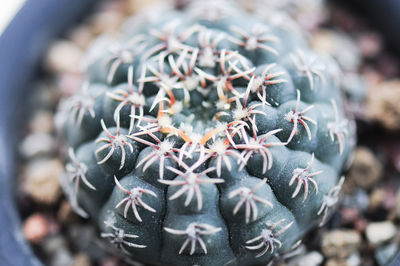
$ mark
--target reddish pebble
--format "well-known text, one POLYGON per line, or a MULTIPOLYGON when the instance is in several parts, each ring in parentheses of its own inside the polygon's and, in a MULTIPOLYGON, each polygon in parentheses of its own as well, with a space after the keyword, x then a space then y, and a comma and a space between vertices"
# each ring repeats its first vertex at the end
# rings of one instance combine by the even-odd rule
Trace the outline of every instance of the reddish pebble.
POLYGON ((84 81, 84 77, 80 74, 72 73, 64 73, 58 77, 57 83, 57 87, 59 91, 62 96, 68 96, 72 95, 78 91, 81 87, 81 85, 84 81))
POLYGON ((371 58, 375 57, 381 52, 382 48, 382 40, 380 36, 378 34, 374 33, 367 33, 361 35, 358 40, 358 45, 362 53, 365 57, 371 58))
POLYGON ((101 261, 100 265, 103 266, 115 266, 120 265, 120 262, 118 258, 114 257, 109 257, 101 261))
POLYGON ((358 232, 363 233, 366 229, 368 222, 363 218, 359 218, 354 221, 354 227, 358 232))
POLYGON ((352 223, 359 217, 359 210, 355 208, 344 208, 341 210, 342 222, 343 224, 347 224, 352 223))
POLYGON ((394 189, 394 187, 390 187, 388 185, 385 189, 385 197, 383 203, 383 205, 385 209, 390 210, 394 208, 396 204, 396 192, 394 189))
POLYGON ((48 223, 44 216, 40 214, 36 213, 27 218, 23 226, 23 231, 25 236, 30 242, 37 243, 41 241, 48 233, 48 223))

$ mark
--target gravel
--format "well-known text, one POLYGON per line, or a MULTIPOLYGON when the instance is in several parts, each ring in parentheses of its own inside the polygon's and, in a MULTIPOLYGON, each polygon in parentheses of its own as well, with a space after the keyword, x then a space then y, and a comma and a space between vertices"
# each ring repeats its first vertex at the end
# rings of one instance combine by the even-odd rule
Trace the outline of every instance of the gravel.
POLYGON ((396 227, 392 222, 388 221, 383 221, 385 222, 373 222, 368 224, 366 228, 366 236, 370 244, 374 246, 379 246, 388 241, 394 238, 397 232, 397 228, 396 227))

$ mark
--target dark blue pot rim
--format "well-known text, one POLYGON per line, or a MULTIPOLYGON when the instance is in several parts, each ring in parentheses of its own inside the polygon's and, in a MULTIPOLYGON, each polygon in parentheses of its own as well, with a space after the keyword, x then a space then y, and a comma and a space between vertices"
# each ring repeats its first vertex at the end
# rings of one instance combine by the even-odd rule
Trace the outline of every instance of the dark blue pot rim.
MULTIPOLYGON (((12 21, 0 38, 0 163, 0 265, 42 265, 32 252, 22 235, 20 219, 13 199, 14 183, 16 164, 16 148, 21 136, 19 129, 28 110, 23 110, 30 92, 33 87, 31 82, 37 71, 41 57, 50 41, 61 33, 93 6, 96 0, 28 0, 12 21)), ((390 264, 390 266, 400 265, 400 252, 390 264)), ((394 3, 400 12, 399 2, 394 3)), ((380 0, 390 2, 393 0, 380 0)), ((399 18, 395 12, 396 19, 399 18)))
POLYGON ((13 195, 16 173, 16 149, 21 136, 22 123, 28 111, 25 106, 30 92, 33 88, 31 81, 37 72, 41 57, 50 41, 63 32, 96 2, 96 0, 27 0, 24 5, 4 32, 0 37, 0 163, 0 265, 15 265, 19 266, 42 265, 34 255, 22 235, 20 219, 13 199, 13 195))

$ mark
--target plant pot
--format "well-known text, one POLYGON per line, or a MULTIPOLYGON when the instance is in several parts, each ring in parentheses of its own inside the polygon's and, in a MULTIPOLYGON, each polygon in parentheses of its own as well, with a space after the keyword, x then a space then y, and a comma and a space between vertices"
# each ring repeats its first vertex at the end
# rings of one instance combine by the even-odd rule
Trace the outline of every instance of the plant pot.
MULTIPOLYGON (((41 62, 41 57, 50 41, 56 36, 60 34, 94 4, 97 0, 41 0, 39 1, 27 1, 23 7, 0 38, 0 147, 1 151, 0 160, 0 265, 41 265, 41 263, 35 256, 25 241, 21 231, 21 222, 13 199, 14 183, 18 143, 21 138, 21 131, 23 119, 29 110, 24 108, 31 92, 31 83, 41 62)), ((391 264, 391 266, 400 265, 400 252, 391 264)), ((400 8, 400 3, 388 0, 385 2, 392 2, 400 8)), ((395 11, 393 19, 400 20, 395 11)), ((400 46, 400 33, 397 37, 400 46)), ((395 25, 400 26, 400 22, 395 25)))

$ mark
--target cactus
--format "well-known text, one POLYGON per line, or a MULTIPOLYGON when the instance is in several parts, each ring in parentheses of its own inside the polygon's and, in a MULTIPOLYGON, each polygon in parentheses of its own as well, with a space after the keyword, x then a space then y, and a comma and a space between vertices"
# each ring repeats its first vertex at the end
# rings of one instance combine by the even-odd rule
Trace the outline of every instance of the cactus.
POLYGON ((244 265, 265 264, 289 250, 313 227, 324 224, 337 201, 344 178, 338 180, 354 147, 354 123, 344 116, 338 82, 339 78, 333 61, 310 50, 298 29, 285 25, 271 24, 259 17, 241 10, 231 2, 209 6, 207 1, 197 1, 182 10, 170 10, 136 17, 125 24, 118 40, 99 39, 89 53, 86 73, 87 80, 80 91, 62 102, 58 116, 68 148, 68 159, 62 185, 74 208, 82 216, 91 217, 101 232, 100 236, 111 243, 121 255, 137 261, 158 265, 244 265))

